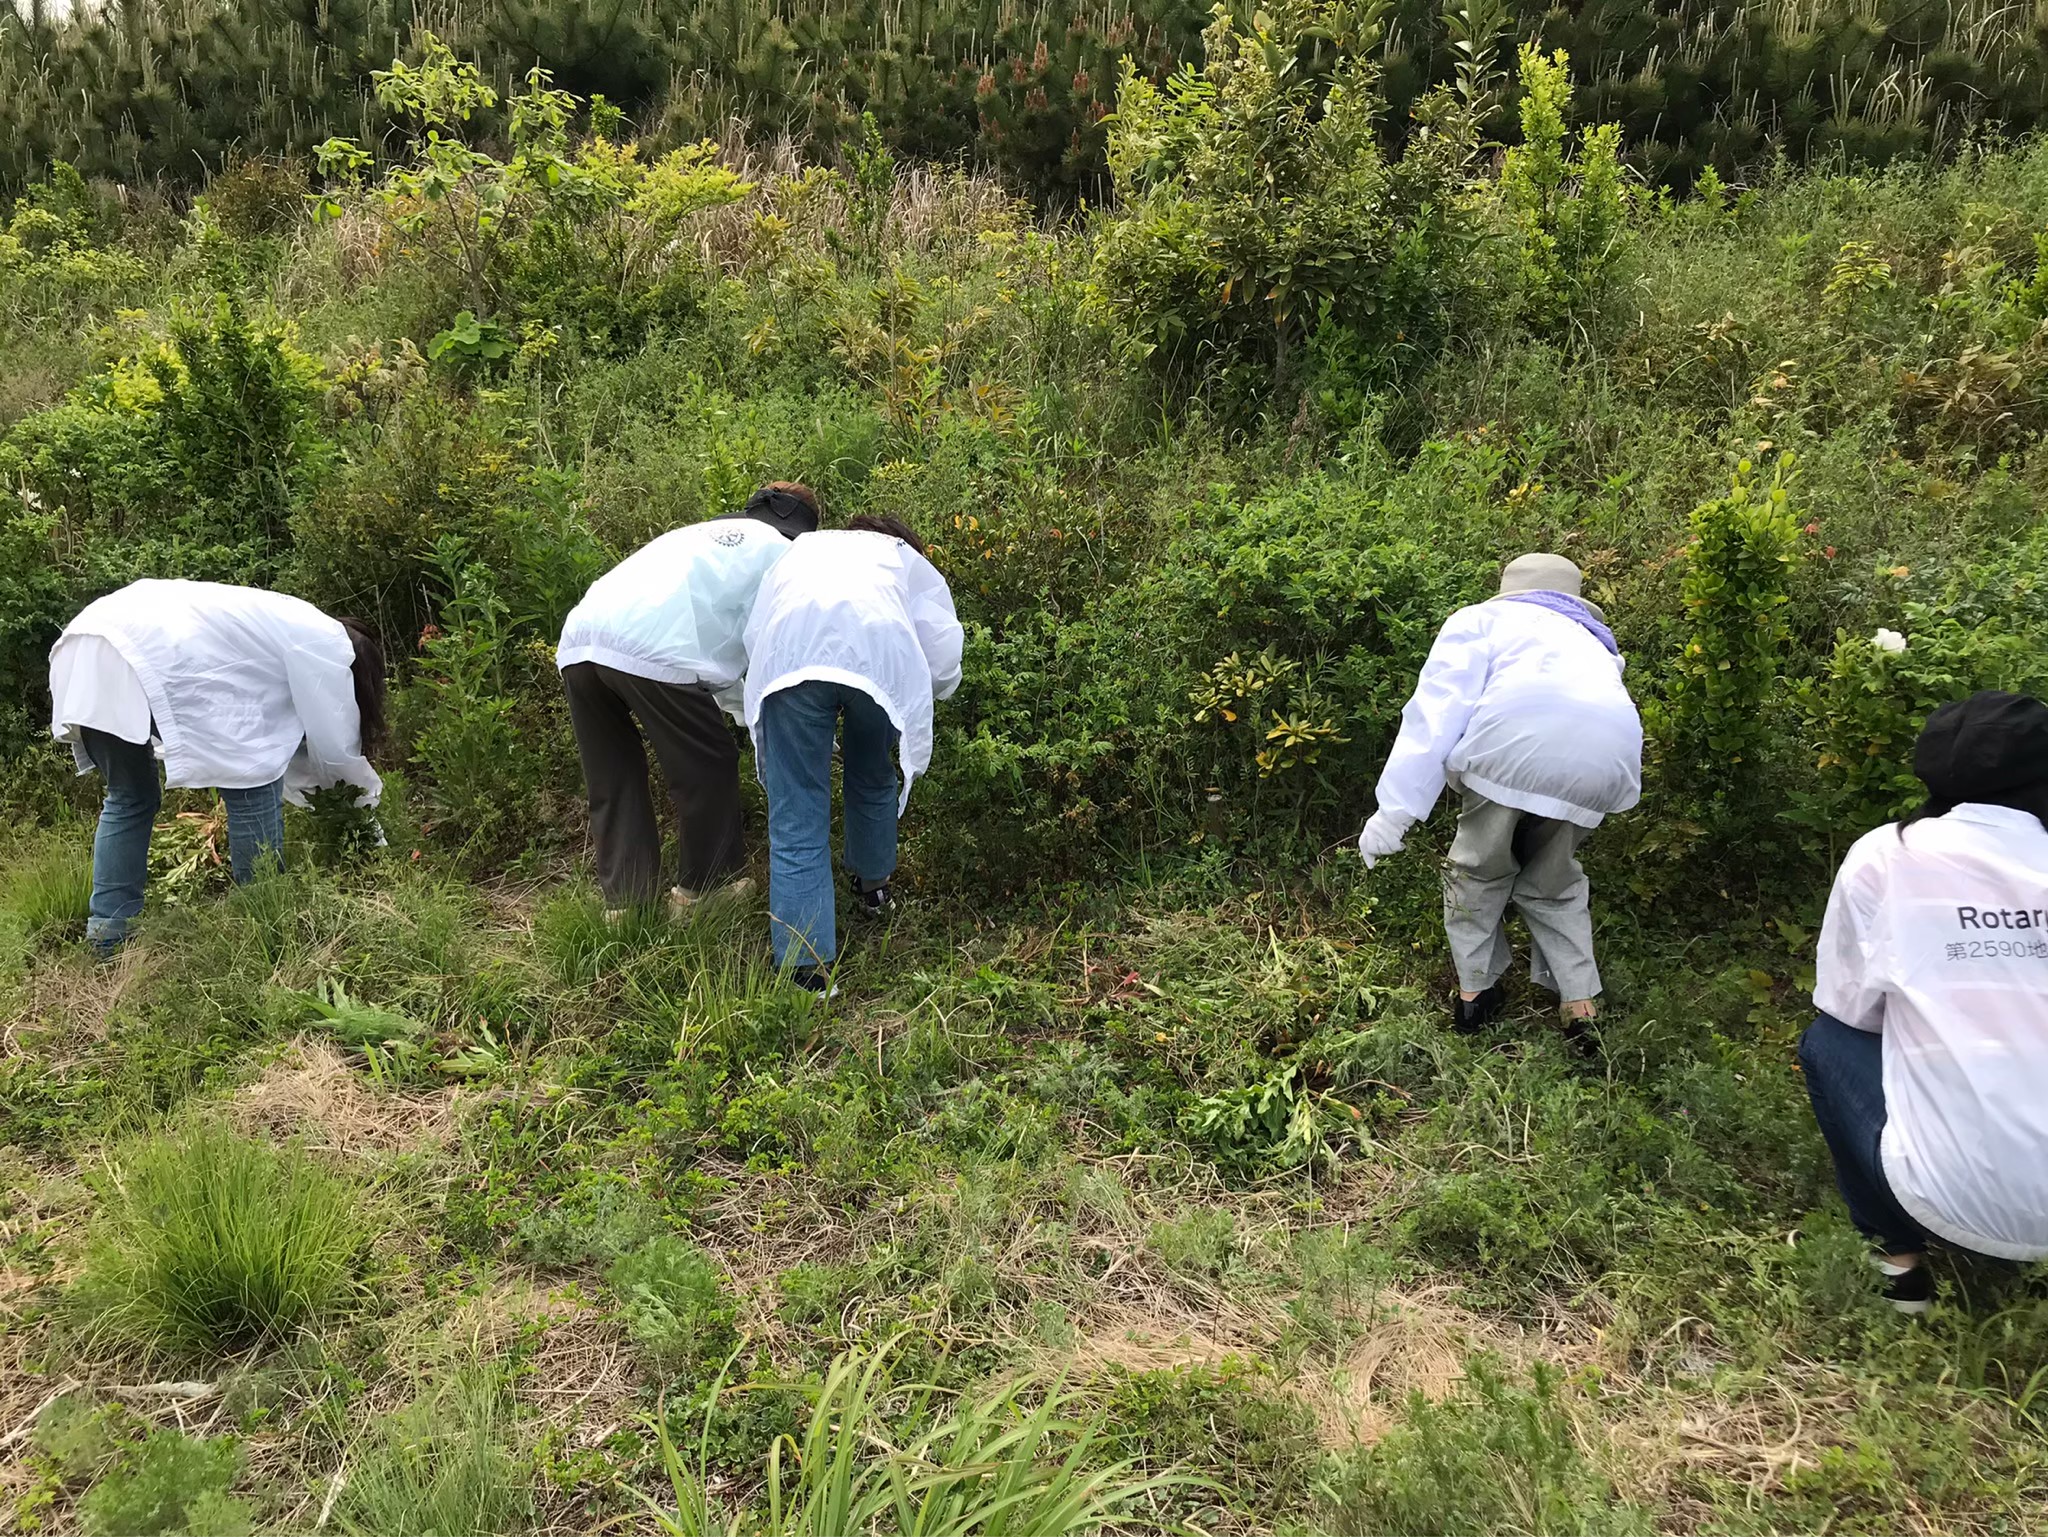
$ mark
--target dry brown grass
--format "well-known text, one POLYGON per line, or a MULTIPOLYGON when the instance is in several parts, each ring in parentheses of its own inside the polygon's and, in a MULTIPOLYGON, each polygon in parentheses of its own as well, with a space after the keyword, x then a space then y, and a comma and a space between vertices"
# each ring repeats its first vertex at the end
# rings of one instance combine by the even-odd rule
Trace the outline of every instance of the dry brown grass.
POLYGON ((453 1139, 461 1090, 455 1086, 424 1095, 386 1093, 369 1086, 330 1042, 301 1036, 289 1043, 280 1057, 227 1103, 228 1118, 243 1131, 279 1139, 300 1138, 313 1150, 359 1158, 446 1145, 453 1139))

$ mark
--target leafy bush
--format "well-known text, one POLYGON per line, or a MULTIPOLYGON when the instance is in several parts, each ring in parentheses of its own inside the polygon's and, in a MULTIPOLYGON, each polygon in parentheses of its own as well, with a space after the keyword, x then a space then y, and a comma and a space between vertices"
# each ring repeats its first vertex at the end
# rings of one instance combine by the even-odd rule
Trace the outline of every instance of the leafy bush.
POLYGON ((253 1141, 216 1123, 202 1120, 177 1133, 144 1141, 131 1151, 104 1192, 72 1301, 92 1334, 128 1343, 154 1356, 180 1358, 223 1355, 280 1342, 338 1309, 353 1292, 352 1267, 365 1235, 350 1192, 302 1153, 253 1141))
POLYGON ((1547 59, 1536 44, 1524 43, 1520 52, 1522 142, 1506 150, 1498 183, 1503 204, 1521 233, 1525 311, 1538 324, 1554 323, 1582 309, 1601 292, 1603 281, 1625 247, 1627 206, 1619 159, 1621 125, 1606 122, 1585 133, 1578 154, 1569 154, 1564 145, 1574 95, 1562 49, 1547 59))
POLYGON ((607 1280, 620 1299, 620 1311, 627 1331, 656 1373, 666 1377, 703 1369, 725 1357, 734 1345, 736 1309, 715 1267, 701 1249, 683 1239, 664 1234, 619 1257, 607 1271, 607 1280))
POLYGON ((1758 486, 1750 460, 1740 461, 1728 496, 1702 504, 1692 515, 1681 590, 1688 626, 1666 677, 1664 694, 1647 723, 1698 814, 1712 822, 1750 814, 1753 792, 1776 735, 1772 706, 1780 701, 1788 626, 1786 615, 1800 528, 1789 497, 1795 469, 1790 453, 1780 457, 1767 487, 1758 486))
POLYGON ((228 1439, 198 1439, 175 1430, 158 1430, 122 1457, 80 1500, 79 1515, 87 1537, 246 1537, 254 1530, 251 1507, 227 1494, 241 1467, 241 1453, 236 1443, 228 1439))
POLYGON ((1125 64, 1110 130, 1109 163, 1123 207, 1101 230, 1088 297, 1091 308, 1145 353, 1170 366, 1249 367, 1244 387, 1287 377, 1303 343, 1319 325, 1340 328, 1382 358, 1428 356, 1463 296, 1462 262, 1468 233, 1457 192, 1474 145, 1471 126, 1447 101, 1431 108, 1432 130, 1393 160, 1381 148, 1377 122, 1385 107, 1369 51, 1378 38, 1377 14, 1314 0, 1296 0, 1243 22, 1225 10, 1205 34, 1207 70, 1185 66, 1161 88, 1125 64))

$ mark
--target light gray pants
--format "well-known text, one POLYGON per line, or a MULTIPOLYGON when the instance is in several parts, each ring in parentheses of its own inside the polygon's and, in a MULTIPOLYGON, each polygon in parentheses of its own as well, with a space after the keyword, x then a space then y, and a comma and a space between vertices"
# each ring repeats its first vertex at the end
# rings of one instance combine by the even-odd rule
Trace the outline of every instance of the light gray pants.
POLYGON ((1510 900, 1521 913, 1532 938, 1531 979, 1568 1001, 1596 997, 1602 988, 1593 953, 1588 881, 1575 855, 1590 830, 1565 821, 1545 818, 1495 803, 1468 789, 1464 791, 1457 831, 1444 869, 1444 917, 1462 992, 1479 993, 1506 973, 1512 956, 1504 919, 1510 900))

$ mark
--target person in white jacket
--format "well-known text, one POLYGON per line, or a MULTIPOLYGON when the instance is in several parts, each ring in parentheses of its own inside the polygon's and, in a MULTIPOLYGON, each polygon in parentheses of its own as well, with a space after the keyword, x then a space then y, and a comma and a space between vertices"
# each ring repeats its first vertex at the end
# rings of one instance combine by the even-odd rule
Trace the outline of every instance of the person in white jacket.
POLYGON ((1974 1253, 2023 1262, 2048 1256, 2048 938, 2048 706, 2031 697, 1989 690, 1932 711, 1916 744, 1913 767, 1927 787, 1927 804, 1906 822, 1879 826, 1852 845, 1835 879, 1818 944, 1814 1001, 1818 1016, 1799 1043, 1802 1074, 1851 1219, 1870 1241, 1889 1301, 1902 1312, 1924 1312, 1934 1294, 1924 1255, 1933 1238, 1974 1253))
POLYGON ((897 859, 897 824, 915 778, 928 767, 932 750, 934 701, 951 696, 962 679, 963 635, 949 589, 910 529, 893 519, 858 517, 844 530, 805 534, 764 580, 746 631, 746 715, 769 805, 771 937, 776 961, 813 993, 830 996, 829 970, 838 953, 830 852, 830 775, 835 733, 840 737, 845 864, 856 901, 870 912, 886 910, 897 859), (900 752, 901 790, 891 756, 900 752))
POLYGON ((1497 596, 1450 615, 1434 643, 1377 786, 1377 807, 1358 840, 1366 865, 1401 849, 1408 829, 1428 815, 1447 784, 1462 793, 1459 821, 1445 871, 1444 915, 1460 989, 1453 1011, 1455 1027, 1475 1030, 1498 1016, 1506 1003, 1502 980, 1512 958, 1504 920, 1511 900, 1523 916, 1532 940, 1532 979, 1558 994, 1570 1033, 1596 1014, 1601 984, 1593 953, 1588 883, 1576 854, 1585 837, 1609 814, 1629 809, 1640 797, 1642 733, 1639 715, 1622 681, 1623 660, 1598 608, 1581 597, 1581 572, 1562 556, 1524 554, 1506 566, 1497 596))
POLYGON ((118 948, 144 904, 150 840, 161 799, 157 759, 171 788, 214 787, 225 805, 232 874, 238 883, 250 880, 263 854, 282 858, 282 802, 304 804, 307 791, 339 784, 357 787, 362 805, 375 805, 382 783, 368 760, 384 737, 385 664, 376 636, 358 621, 332 618, 301 599, 258 589, 202 581, 140 580, 89 604, 66 628, 51 651, 52 734, 71 746, 79 773, 100 772, 106 789, 95 838, 87 940, 104 954, 118 948))
POLYGON ((586 781, 599 886, 610 910, 653 901, 660 885, 660 837, 650 790, 646 742, 653 746, 679 820, 679 867, 668 900, 679 911, 715 891, 734 897, 747 890, 737 742, 725 716, 742 719, 740 684, 748 667, 743 635, 763 578, 820 519, 815 494, 796 482, 773 482, 755 493, 740 512, 671 531, 651 541, 598 579, 566 620, 556 655, 586 781))

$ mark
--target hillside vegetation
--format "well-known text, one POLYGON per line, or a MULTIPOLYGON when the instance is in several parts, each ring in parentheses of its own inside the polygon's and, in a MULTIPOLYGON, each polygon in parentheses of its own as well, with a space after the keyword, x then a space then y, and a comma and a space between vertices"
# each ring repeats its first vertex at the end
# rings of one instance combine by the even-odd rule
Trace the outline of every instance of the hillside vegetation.
POLYGON ((634 143, 619 113, 536 74, 505 93, 459 51, 424 42, 376 84, 395 137, 238 161, 186 208, 54 166, 7 207, 0 253, 0 1525, 82 1533, 1189 1530, 1255 1533, 2027 1532, 2048 1525, 2048 1286, 2039 1270, 1937 1259, 1942 1303, 1919 1323, 1887 1310, 1838 1202, 1793 1062, 1833 858, 1916 799, 1905 756, 1928 708, 1983 686, 2048 687, 2048 550, 2038 511, 2048 344, 2048 146, 1967 147, 1945 165, 1705 179, 1684 201, 1647 190, 1552 55, 1514 59, 1512 148, 1483 92, 1417 93, 1404 148, 1389 145, 1380 17, 1294 4, 1207 30, 1201 71, 1123 74, 1105 139, 1109 205, 1053 220, 986 178, 900 158, 872 117, 818 162, 770 141, 634 143), (583 860, 580 790, 551 644, 590 579, 653 533, 730 509, 772 477, 817 486, 831 517, 900 516, 928 537, 967 627, 966 677, 909 807, 900 913, 855 931, 829 1008, 774 976, 760 907, 607 923, 583 860), (1404 699, 1439 623, 1525 549, 1569 553, 1615 627, 1651 740, 1644 801, 1587 846, 1608 1002, 1597 1055, 1574 1057, 1526 981, 1492 1035, 1449 1034, 1434 821, 1368 875, 1351 848, 1404 699), (212 796, 168 797, 140 936, 111 964, 81 945, 96 787, 46 740, 46 648, 79 605, 144 574, 269 584, 378 621, 399 664, 381 849, 346 811, 292 812, 288 870, 233 889, 212 796))

